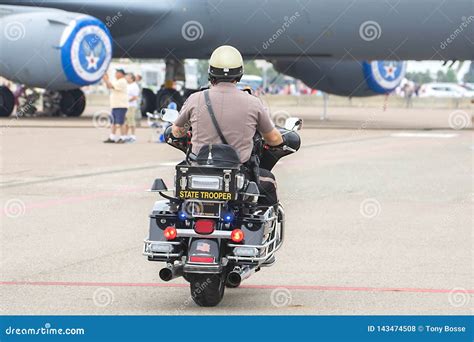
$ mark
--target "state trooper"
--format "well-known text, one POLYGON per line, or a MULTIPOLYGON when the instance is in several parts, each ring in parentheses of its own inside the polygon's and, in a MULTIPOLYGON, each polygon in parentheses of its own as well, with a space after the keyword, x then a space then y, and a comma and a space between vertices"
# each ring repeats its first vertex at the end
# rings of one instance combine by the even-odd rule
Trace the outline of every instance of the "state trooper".
MULTIPOLYGON (((273 123, 268 109, 259 98, 238 89, 236 85, 243 75, 243 59, 239 51, 232 46, 224 45, 215 49, 210 58, 208 74, 211 86, 208 92, 209 101, 212 105, 214 115, 221 132, 220 134, 209 113, 204 91, 194 93, 187 100, 181 109, 179 117, 174 123, 172 129, 172 135, 176 138, 183 137, 190 126, 192 130, 192 153, 197 154, 203 145, 224 143, 230 145, 237 151, 242 164, 248 164, 253 150, 253 137, 257 131, 263 136, 265 143, 271 146, 277 146, 283 144, 282 136, 273 123)), ((276 183, 274 175, 270 171, 259 168, 259 191, 265 196, 260 198, 259 202, 263 205, 275 205, 278 201, 276 191, 276 183)))

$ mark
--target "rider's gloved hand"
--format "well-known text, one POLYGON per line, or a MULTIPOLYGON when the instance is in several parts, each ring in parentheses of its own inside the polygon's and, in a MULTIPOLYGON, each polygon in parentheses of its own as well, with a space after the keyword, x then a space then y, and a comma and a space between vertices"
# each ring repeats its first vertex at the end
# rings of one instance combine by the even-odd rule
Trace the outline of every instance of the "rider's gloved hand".
POLYGON ((273 146, 266 144, 264 144, 264 149, 270 150, 271 149, 276 149, 281 148, 286 145, 287 145, 286 136, 284 135, 282 135, 282 143, 278 145, 273 146))
POLYGON ((286 135, 284 134, 281 135, 282 139, 282 143, 276 146, 277 147, 281 147, 285 145, 287 145, 286 135))
POLYGON ((166 128, 164 135, 165 136, 165 140, 167 141, 171 140, 173 142, 177 142, 181 140, 183 138, 176 138, 172 133, 172 126, 170 126, 166 128))

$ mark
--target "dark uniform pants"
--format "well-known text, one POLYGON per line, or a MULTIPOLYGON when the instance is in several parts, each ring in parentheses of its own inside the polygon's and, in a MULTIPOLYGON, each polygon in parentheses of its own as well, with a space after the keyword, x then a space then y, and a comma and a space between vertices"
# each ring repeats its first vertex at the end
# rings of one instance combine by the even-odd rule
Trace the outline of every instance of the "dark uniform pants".
POLYGON ((265 196, 259 197, 258 204, 269 206, 277 204, 278 200, 277 193, 277 184, 274 175, 269 171, 265 169, 259 168, 259 181, 260 183, 259 188, 260 194, 265 196))

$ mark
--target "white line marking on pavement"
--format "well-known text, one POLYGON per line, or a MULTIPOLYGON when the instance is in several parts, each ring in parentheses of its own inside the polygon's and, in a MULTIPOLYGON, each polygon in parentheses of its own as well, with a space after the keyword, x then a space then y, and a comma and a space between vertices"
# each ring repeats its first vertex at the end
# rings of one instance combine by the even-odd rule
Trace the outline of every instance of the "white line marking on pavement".
POLYGON ((175 166, 183 160, 178 160, 180 161, 175 161, 165 162, 158 164, 161 166, 175 166))
POLYGON ((458 136, 458 134, 454 133, 420 133, 402 132, 400 133, 395 133, 391 134, 391 137, 414 138, 452 138, 458 136))

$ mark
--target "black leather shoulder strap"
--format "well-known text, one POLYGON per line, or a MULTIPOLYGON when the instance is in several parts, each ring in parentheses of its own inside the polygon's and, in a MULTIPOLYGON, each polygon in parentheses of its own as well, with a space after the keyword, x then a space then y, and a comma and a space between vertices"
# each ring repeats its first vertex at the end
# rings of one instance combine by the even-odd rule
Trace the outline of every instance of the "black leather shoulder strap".
POLYGON ((228 143, 225 138, 219 126, 212 107, 210 100, 209 94, 209 90, 205 90, 204 93, 205 100, 207 108, 214 126, 221 140, 224 144, 228 145, 228 143))

